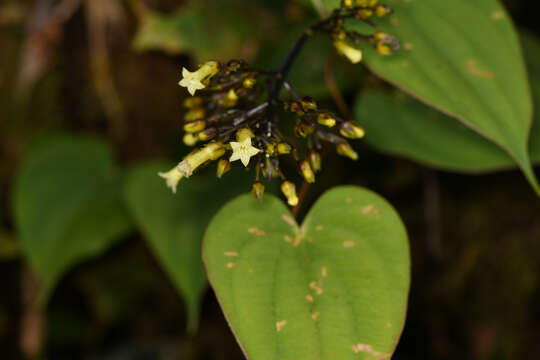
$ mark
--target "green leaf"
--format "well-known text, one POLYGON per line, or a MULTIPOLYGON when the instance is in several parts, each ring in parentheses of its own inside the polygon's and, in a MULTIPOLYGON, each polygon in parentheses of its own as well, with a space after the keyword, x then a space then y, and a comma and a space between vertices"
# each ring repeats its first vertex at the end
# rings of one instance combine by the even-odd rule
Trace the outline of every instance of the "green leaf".
POLYGON ((284 204, 275 197, 265 196, 261 203, 247 195, 237 198, 226 205, 216 216, 208 227, 203 248, 203 255, 209 279, 227 318, 247 358, 254 360, 275 359, 288 360, 307 359, 360 359, 389 358, 396 346, 404 323, 409 285, 409 253, 406 232, 397 214, 387 202, 372 192, 356 187, 339 187, 323 195, 308 214, 302 226, 298 227, 284 204))
MULTIPOLYGON (((428 166, 459 172, 486 172, 515 167, 515 163, 508 154, 494 144, 453 119, 422 104, 401 93, 390 94, 372 91, 364 92, 357 100, 355 107, 355 115, 358 122, 366 131, 366 140, 370 145, 384 153, 404 156, 428 166)), ((530 154, 533 161, 540 162, 540 153, 538 149, 530 154)), ((540 133, 540 128, 536 131, 540 133)))
POLYGON ((57 282, 71 267, 91 257, 99 255, 124 236, 131 230, 131 224, 123 206, 119 174, 113 164, 113 157, 108 145, 90 137, 61 135, 48 138, 35 146, 25 158, 17 175, 13 195, 15 220, 21 239, 23 252, 42 281, 42 300, 46 301, 57 282))
POLYGON ((190 1, 173 14, 163 14, 150 10, 146 10, 142 19, 142 25, 136 35, 134 42, 135 49, 140 51, 151 50, 161 50, 174 54, 186 52, 192 52, 200 59, 205 61, 213 58, 224 59, 244 57, 251 57, 256 45, 253 41, 258 37, 261 29, 250 15, 247 10, 252 8, 248 4, 235 0, 220 0, 204 1, 190 1))
POLYGON ((200 309, 200 301, 206 287, 206 279, 201 259, 201 245, 204 231, 212 216, 226 201, 250 188, 248 182, 228 174, 219 180, 211 176, 204 176, 200 174, 180 183, 178 193, 174 194, 167 188, 164 180, 156 175, 160 171, 168 170, 173 164, 155 162, 141 165, 130 173, 125 193, 129 208, 154 253, 171 279, 174 285, 185 301, 188 315, 188 330, 193 333, 197 328, 200 309))
MULTIPOLYGON (((500 146, 517 162, 536 191, 540 193, 540 189, 531 166, 527 146, 528 136, 532 119, 532 105, 526 73, 517 35, 509 16, 497 0, 461 0, 445 1, 437 0, 411 1, 397 0, 389 3, 396 13, 378 22, 382 30, 394 35, 401 41, 403 50, 388 58, 378 57, 373 49, 366 47, 365 63, 373 72, 426 103, 458 119, 463 123, 500 146)), ((325 0, 328 7, 336 7, 340 2, 335 0, 325 0)))

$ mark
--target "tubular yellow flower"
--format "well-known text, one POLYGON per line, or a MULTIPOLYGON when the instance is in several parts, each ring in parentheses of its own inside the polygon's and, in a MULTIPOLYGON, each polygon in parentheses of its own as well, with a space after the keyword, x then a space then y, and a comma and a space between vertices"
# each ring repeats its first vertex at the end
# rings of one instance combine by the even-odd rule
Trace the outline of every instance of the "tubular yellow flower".
POLYGON ((314 183, 315 181, 315 176, 313 171, 308 161, 303 161, 299 164, 299 168, 301 173, 306 181, 306 182, 310 183, 314 183))
POLYGON ((231 169, 230 163, 228 160, 222 159, 218 161, 217 170, 216 174, 218 178, 220 178, 227 172, 231 169))
POLYGON ((337 51, 342 55, 346 57, 354 64, 355 64, 359 63, 362 59, 362 51, 351 46, 346 42, 342 40, 337 40, 333 43, 337 51))
POLYGON ((199 139, 194 135, 190 133, 188 133, 184 135, 183 140, 184 144, 188 146, 193 146, 197 143, 199 139))
POLYGON ((219 71, 219 64, 214 61, 209 61, 201 66, 197 71, 191 72, 185 68, 182 69, 182 74, 183 78, 180 80, 179 85, 187 88, 189 93, 193 96, 197 90, 201 90, 205 88, 208 81, 213 76, 219 71))
POLYGON ((256 148, 252 146, 251 141, 251 137, 246 136, 244 140, 240 142, 230 142, 231 147, 233 152, 229 160, 230 162, 238 160, 242 160, 241 161, 246 168, 249 163, 251 157, 259 153, 261 150, 256 148))
POLYGON ((277 146, 277 148, 278 154, 283 155, 285 155, 291 153, 292 149, 290 145, 286 143, 279 143, 277 146))
POLYGON ((341 125, 340 132, 340 134, 345 137, 351 139, 359 139, 365 136, 365 132, 363 129, 351 122, 346 122, 341 125))
POLYGON ((284 181, 281 186, 281 190, 287 199, 290 206, 294 206, 298 205, 299 200, 296 193, 296 188, 294 184, 292 182, 288 181, 284 181))
POLYGON ((159 172, 158 175, 166 180, 167 186, 172 189, 172 192, 176 194, 178 182, 184 177, 184 174, 178 170, 178 166, 175 166, 174 168, 167 172, 159 172))
POLYGON ((224 155, 225 151, 223 144, 216 142, 212 142, 203 148, 199 150, 194 152, 186 157, 183 161, 179 163, 177 167, 180 172, 188 179, 196 169, 207 161, 220 159, 219 158, 224 155))
POLYGON ((313 150, 309 150, 307 156, 308 157, 311 167, 314 172, 320 172, 322 167, 322 162, 321 155, 317 152, 313 150))
POLYGON ((335 126, 336 124, 336 120, 328 114, 320 113, 317 119, 317 121, 318 123, 324 126, 331 128, 335 126))

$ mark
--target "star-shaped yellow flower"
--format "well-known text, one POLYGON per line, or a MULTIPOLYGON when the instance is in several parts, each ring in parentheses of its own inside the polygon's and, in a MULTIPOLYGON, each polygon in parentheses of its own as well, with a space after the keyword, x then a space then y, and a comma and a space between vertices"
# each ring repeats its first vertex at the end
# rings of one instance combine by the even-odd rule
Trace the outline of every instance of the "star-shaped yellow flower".
POLYGON ((179 84, 181 86, 187 88, 189 93, 193 96, 197 90, 201 90, 205 88, 205 85, 201 81, 201 77, 198 71, 194 72, 191 72, 185 68, 183 68, 182 73, 183 77, 179 84))
POLYGON ((259 153, 261 150, 256 148, 252 146, 250 137, 246 137, 243 141, 239 142, 230 142, 233 152, 229 160, 230 162, 238 160, 242 160, 241 161, 246 168, 249 163, 251 157, 259 153))

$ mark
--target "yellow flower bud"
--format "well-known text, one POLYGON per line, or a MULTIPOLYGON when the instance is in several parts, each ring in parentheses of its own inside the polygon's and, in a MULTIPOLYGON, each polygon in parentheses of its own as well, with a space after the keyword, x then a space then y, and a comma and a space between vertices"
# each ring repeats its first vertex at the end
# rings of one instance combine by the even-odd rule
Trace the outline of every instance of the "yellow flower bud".
POLYGON ((255 137, 254 133, 248 128, 240 128, 236 133, 236 138, 238 142, 242 142, 243 141, 247 138, 251 138, 255 137))
POLYGON ((377 42, 376 49, 377 53, 381 56, 388 56, 392 55, 392 49, 387 45, 381 42, 379 42, 378 44, 377 42))
POLYGON ((334 127, 336 124, 336 120, 331 116, 328 114, 322 113, 318 115, 317 122, 322 125, 330 128, 334 127))
POLYGON ((322 162, 321 155, 317 152, 313 150, 309 150, 307 156, 311 166, 314 172, 320 172, 322 167, 322 162))
POLYGON ((301 103, 303 110, 307 112, 307 111, 316 110, 317 108, 317 104, 313 98, 309 97, 304 97, 301 101, 301 103))
POLYGON ((363 129, 351 122, 346 122, 341 125, 340 130, 340 134, 345 137, 351 139, 358 139, 364 137, 365 133, 363 129))
POLYGON ((183 104, 185 108, 191 109, 196 108, 202 105, 203 101, 204 100, 200 97, 193 97, 185 99, 183 104))
POLYGON ((202 141, 207 141, 215 137, 217 133, 217 129, 215 128, 208 128, 198 134, 198 139, 202 141))
POLYGON ((369 9, 360 9, 356 14, 356 18, 360 19, 361 20, 366 20, 373 16, 373 10, 369 9))
POLYGON ((389 39, 390 37, 390 35, 382 31, 376 31, 373 35, 373 39, 377 42, 383 42, 389 39))
POLYGON ((379 4, 380 0, 368 0, 368 6, 370 7, 374 7, 379 4))
POLYGON ((356 5, 359 7, 368 7, 369 1, 371 0, 356 0, 356 5))
POLYGON ((294 206, 298 205, 299 200, 296 194, 296 188, 294 184, 292 182, 288 181, 284 181, 281 186, 281 190, 284 195, 287 199, 290 206, 294 206))
POLYGON ((339 54, 340 54, 348 58, 351 62, 355 64, 360 62, 362 59, 362 51, 351 46, 346 42, 341 40, 334 41, 334 45, 339 54))
POLYGON ((256 80, 253 78, 248 78, 243 81, 243 86, 248 89, 251 89, 256 84, 256 80))
POLYGON ((345 8, 349 9, 354 7, 354 1, 352 0, 342 0, 342 7, 345 8))
POLYGON ((265 188, 263 184, 259 182, 257 182, 253 185, 252 189, 252 193, 256 199, 261 200, 262 200, 264 194, 265 188))
POLYGON ((197 108, 189 111, 185 114, 184 119, 187 122, 195 121, 196 120, 203 119, 205 116, 205 110, 201 108, 197 108))
POLYGON ((277 150, 280 155, 284 155, 289 154, 291 153, 292 149, 290 145, 286 143, 279 143, 277 146, 277 150))
POLYGON ((358 155, 352 148, 348 143, 342 143, 337 145, 337 153, 340 155, 348 157, 353 160, 357 160, 358 159, 358 155))
POLYGON ((303 161, 299 164, 299 168, 301 173, 305 180, 309 183, 314 183, 315 181, 315 176, 308 161, 303 161))
POLYGON ((376 15, 379 17, 383 17, 391 12, 390 8, 384 5, 378 5, 375 10, 376 15))
POLYGON ((296 125, 295 130, 295 134, 299 137, 305 138, 306 137, 314 132, 315 128, 314 124, 308 123, 301 121, 299 121, 296 125))
POLYGON ((216 174, 218 178, 220 178, 231 169, 231 166, 229 161, 224 159, 222 159, 218 161, 217 170, 216 174))
POLYGON ((273 144, 268 144, 266 147, 266 153, 271 156, 275 155, 276 151, 276 146, 273 144))
POLYGON ((206 121, 202 119, 187 123, 184 126, 184 131, 190 133, 192 133, 199 132, 205 129, 206 125, 206 121))
POLYGON ((198 142, 198 138, 194 135, 192 133, 188 133, 184 135, 183 140, 184 144, 188 146, 193 146, 198 142))

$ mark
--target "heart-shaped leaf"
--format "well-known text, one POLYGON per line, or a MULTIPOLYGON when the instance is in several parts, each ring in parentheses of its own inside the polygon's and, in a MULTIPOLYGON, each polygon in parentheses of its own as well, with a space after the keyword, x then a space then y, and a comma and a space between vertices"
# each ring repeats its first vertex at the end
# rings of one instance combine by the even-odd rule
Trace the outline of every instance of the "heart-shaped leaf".
POLYGON ((207 230, 203 250, 208 276, 228 320, 247 357, 252 360, 278 359, 282 360, 313 359, 388 359, 394 350, 404 323, 410 274, 409 252, 406 233, 402 223, 392 207, 384 200, 372 192, 355 187, 339 187, 323 195, 308 214, 302 226, 298 227, 285 205, 275 197, 267 196, 260 203, 248 195, 237 198, 226 205, 216 216, 207 230))
POLYGON ((99 255, 132 229, 132 225, 123 206, 120 177, 114 166, 112 153, 106 145, 95 139, 82 136, 62 136, 49 137, 35 146, 24 160, 17 176, 13 194, 14 206, 14 216, 21 238, 23 252, 42 281, 43 299, 45 301, 61 276, 72 266, 90 257, 99 255))
POLYGON ((249 188, 249 179, 240 180, 232 174, 225 175, 223 179, 219 180, 213 176, 198 175, 197 179, 184 180, 179 185, 178 194, 172 194, 162 178, 158 177, 156 173, 172 168, 171 164, 160 162, 153 162, 139 166, 131 172, 126 183, 126 199, 129 208, 150 246, 186 303, 188 318, 188 330, 194 333, 198 324, 200 301, 207 284, 203 265, 201 259, 201 246, 204 230, 217 210, 227 201, 249 188))
MULTIPOLYGON (((517 162, 536 191, 540 193, 539 187, 530 163, 527 145, 532 116, 532 103, 523 59, 517 35, 509 16, 497 0, 431 0, 415 1, 396 0, 388 2, 396 13, 376 23, 380 29, 396 36, 401 42, 403 50, 390 57, 379 57, 372 48, 366 47, 365 63, 375 73, 426 103, 454 117, 503 148, 517 162)), ((327 8, 339 7, 339 0, 324 0, 327 8)), ((350 21, 351 27, 357 26, 358 21, 350 21)))

